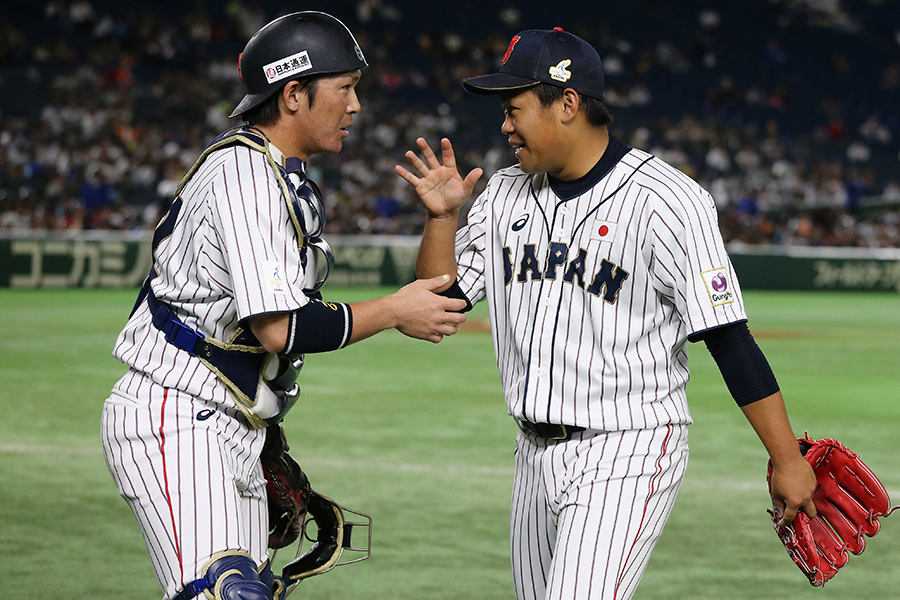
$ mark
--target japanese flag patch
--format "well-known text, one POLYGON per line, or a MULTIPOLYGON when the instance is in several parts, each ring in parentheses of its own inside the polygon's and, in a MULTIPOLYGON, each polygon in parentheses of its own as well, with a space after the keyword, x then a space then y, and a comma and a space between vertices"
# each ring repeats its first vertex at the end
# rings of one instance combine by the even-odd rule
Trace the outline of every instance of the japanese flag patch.
POLYGON ((614 241, 617 228, 617 223, 596 219, 593 223, 593 228, 591 234, 591 239, 611 243, 614 241))
POLYGON ((271 294, 286 294, 286 285, 284 281, 284 275, 280 264, 274 261, 266 261, 263 266, 263 290, 271 294))
POLYGON ((733 302, 735 297, 726 269, 723 267, 706 271, 701 274, 710 297, 713 306, 717 306, 727 304, 733 302))

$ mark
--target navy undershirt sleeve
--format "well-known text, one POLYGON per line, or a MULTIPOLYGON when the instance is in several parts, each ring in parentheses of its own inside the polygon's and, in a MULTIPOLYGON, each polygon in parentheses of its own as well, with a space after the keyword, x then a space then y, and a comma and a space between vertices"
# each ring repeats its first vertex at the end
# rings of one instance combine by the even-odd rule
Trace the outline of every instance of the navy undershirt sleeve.
POLYGON ((437 294, 449 298, 461 299, 466 301, 466 307, 460 311, 464 313, 472 310, 473 306, 460 287, 457 278, 450 287, 443 291, 437 294))
POLYGON ((779 386, 768 362, 752 336, 745 322, 740 322, 708 330, 688 337, 693 342, 703 340, 717 364, 729 391, 739 406, 744 406, 765 398, 779 391, 779 386))

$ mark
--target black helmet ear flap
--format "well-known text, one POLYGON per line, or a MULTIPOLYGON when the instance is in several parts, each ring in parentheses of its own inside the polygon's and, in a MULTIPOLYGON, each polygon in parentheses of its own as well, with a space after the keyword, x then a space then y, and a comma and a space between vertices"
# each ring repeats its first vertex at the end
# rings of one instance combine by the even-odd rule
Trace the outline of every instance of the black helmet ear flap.
POLYGON ((312 490, 309 497, 306 517, 304 521, 301 541, 296 558, 284 567, 282 575, 288 585, 296 584, 308 577, 327 572, 335 567, 359 562, 369 557, 371 553, 371 531, 372 521, 370 516, 339 505, 329 498, 312 490), (314 544, 306 552, 302 552, 304 538, 314 544), (317 529, 314 539, 308 529, 309 523, 314 523, 317 529), (354 515, 359 519, 348 521, 344 513, 354 515), (355 536, 358 541, 354 541, 354 531, 360 532, 355 536), (358 531, 365 528, 365 534, 358 531), (344 556, 344 552, 352 553, 344 556))

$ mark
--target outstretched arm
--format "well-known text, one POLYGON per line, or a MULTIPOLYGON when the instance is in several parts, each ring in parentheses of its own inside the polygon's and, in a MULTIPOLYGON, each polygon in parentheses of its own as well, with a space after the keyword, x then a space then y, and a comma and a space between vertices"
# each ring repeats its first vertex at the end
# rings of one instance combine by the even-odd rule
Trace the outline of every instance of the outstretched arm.
POLYGON ((445 138, 441 140, 442 162, 423 138, 418 138, 417 144, 422 154, 422 160, 412 151, 406 152, 406 157, 419 176, 398 165, 395 170, 401 177, 411 184, 428 212, 425 228, 416 263, 416 277, 429 278, 450 273, 450 279, 446 284, 435 291, 442 291, 450 286, 456 278, 457 266, 454 248, 459 211, 471 194, 476 183, 483 173, 482 169, 476 167, 464 178, 459 174, 451 142, 445 138))
MULTIPOLYGON (((445 336, 456 333, 460 324, 465 321, 465 316, 459 313, 466 305, 464 300, 444 297, 436 294, 435 290, 446 286, 452 280, 448 274, 408 284, 395 293, 384 297, 347 305, 353 317, 347 344, 359 341, 387 329, 394 328, 408 336, 437 343, 445 336)), ((288 313, 259 315, 247 319, 250 329, 266 350, 273 353, 293 351, 318 351, 334 349, 338 346, 315 350, 287 346, 290 339, 294 345, 307 343, 302 333, 312 331, 328 335, 330 331, 322 331, 322 319, 317 319, 315 315, 301 309, 295 313, 303 315, 292 322, 288 313), (315 326, 310 326, 309 319, 316 321, 315 326)), ((345 325, 344 320, 330 325, 342 330, 345 325)), ((341 339, 340 330, 336 339, 341 339)))

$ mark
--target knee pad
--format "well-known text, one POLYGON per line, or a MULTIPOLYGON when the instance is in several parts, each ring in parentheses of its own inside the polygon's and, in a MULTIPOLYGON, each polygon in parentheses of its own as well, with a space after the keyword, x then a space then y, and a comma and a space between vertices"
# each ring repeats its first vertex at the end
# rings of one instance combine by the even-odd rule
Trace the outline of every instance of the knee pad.
POLYGON ((249 555, 242 552, 226 551, 211 558, 205 567, 203 575, 207 582, 213 584, 203 593, 212 600, 273 600, 273 593, 266 584, 261 581, 254 560, 249 555))
POLYGON ((261 580, 254 560, 247 553, 236 551, 227 551, 214 555, 203 568, 202 577, 189 583, 173 600, 191 600, 201 593, 210 600, 276 600, 272 590, 261 580))
POLYGON ((283 578, 274 574, 271 568, 270 561, 266 560, 259 568, 259 575, 260 581, 272 591, 273 600, 283 600, 287 595, 287 587, 283 578))

